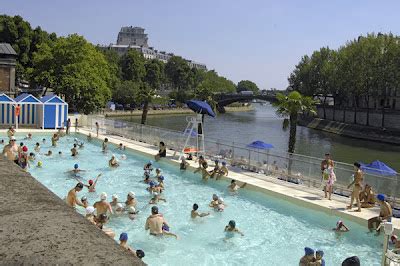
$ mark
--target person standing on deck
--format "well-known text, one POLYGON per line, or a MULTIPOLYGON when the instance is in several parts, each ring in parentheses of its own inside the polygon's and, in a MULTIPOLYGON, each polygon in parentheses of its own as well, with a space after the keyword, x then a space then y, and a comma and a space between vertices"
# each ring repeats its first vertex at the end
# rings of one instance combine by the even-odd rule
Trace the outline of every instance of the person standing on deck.
POLYGON ((78 119, 77 117, 75 120, 75 132, 76 132, 80 131, 78 129, 79 124, 78 119))
POLYGON ((97 122, 95 122, 96 132, 96 136, 99 137, 99 123, 97 122))
POLYGON ((354 179, 352 183, 348 185, 348 189, 349 188, 353 185, 353 192, 352 190, 350 205, 346 207, 348 208, 346 209, 351 209, 353 205, 355 199, 358 207, 357 212, 361 212, 360 193, 362 189, 363 173, 361 169, 360 170, 361 165, 357 162, 355 162, 354 165, 355 172, 354 177, 354 179))
POLYGON ((71 122, 70 118, 68 118, 66 124, 66 134, 69 135, 70 134, 71 122))

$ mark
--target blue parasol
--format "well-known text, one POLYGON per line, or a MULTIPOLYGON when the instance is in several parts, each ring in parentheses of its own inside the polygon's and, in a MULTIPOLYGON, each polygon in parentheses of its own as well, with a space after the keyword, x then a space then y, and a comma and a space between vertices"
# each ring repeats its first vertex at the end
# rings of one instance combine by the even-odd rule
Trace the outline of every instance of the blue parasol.
POLYGON ((397 174, 397 172, 393 169, 388 166, 384 163, 378 160, 374 161, 369 164, 366 164, 360 163, 361 165, 361 169, 365 172, 371 174, 375 174, 386 176, 396 176, 397 174))
POLYGON ((200 114, 204 114, 214 117, 216 116, 210 105, 206 102, 204 101, 194 100, 190 100, 186 102, 186 103, 188 107, 189 108, 195 112, 200 114))
POLYGON ((260 149, 270 149, 275 147, 272 144, 266 143, 262 141, 256 140, 258 141, 255 141, 247 145, 247 147, 251 148, 260 149))

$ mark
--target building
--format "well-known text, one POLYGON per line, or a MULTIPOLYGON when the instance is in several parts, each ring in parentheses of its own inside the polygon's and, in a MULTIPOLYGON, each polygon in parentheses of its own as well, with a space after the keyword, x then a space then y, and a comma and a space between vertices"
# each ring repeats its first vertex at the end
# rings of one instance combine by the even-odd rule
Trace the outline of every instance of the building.
POLYGON ((147 34, 144 33, 145 29, 140 27, 139 27, 125 26, 127 27, 122 27, 118 35, 117 41, 117 45, 130 45, 144 47, 148 47, 148 39, 147 34))
MULTIPOLYGON (((98 47, 101 49, 110 50, 116 51, 120 56, 126 53, 130 49, 136 50, 143 54, 144 58, 150 60, 157 59, 165 63, 175 54, 171 53, 168 53, 164 51, 159 51, 153 48, 148 46, 148 39, 147 34, 144 33, 145 29, 139 27, 134 27, 130 26, 128 27, 122 27, 118 35, 117 44, 112 44, 104 46, 99 45, 98 47)), ((205 64, 193 61, 194 60, 185 59, 185 60, 191 68, 195 68, 204 70, 208 70, 205 64)))
POLYGON ((0 94, 4 93, 12 97, 16 97, 15 80, 15 74, 16 62, 17 54, 10 44, 6 43, 0 43, 0 94))

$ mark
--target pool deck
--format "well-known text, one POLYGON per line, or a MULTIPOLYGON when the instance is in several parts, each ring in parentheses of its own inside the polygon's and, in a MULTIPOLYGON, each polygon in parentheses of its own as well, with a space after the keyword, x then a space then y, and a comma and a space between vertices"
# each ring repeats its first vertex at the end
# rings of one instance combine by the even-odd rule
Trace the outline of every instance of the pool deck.
POLYGON ((127 251, 120 248, 117 243, 75 211, 66 205, 64 201, 51 192, 28 173, 22 171, 20 167, 0 156, 0 235, 0 265, 146 265, 127 251))
MULTIPOLYGON (((230 167, 229 172, 228 179, 234 179, 239 181, 239 186, 243 182, 247 183, 246 189, 252 189, 263 192, 272 196, 286 200, 294 204, 324 212, 334 217, 339 217, 353 221, 366 227, 369 219, 379 215, 379 207, 369 208, 363 208, 361 212, 355 212, 356 208, 347 211, 345 207, 349 204, 350 198, 337 195, 332 195, 332 200, 325 199, 323 191, 314 188, 310 188, 303 185, 294 184, 279 180, 275 177, 245 171, 239 168, 230 167)), ((131 149, 146 156, 154 156, 157 152, 158 148, 153 145, 128 139, 119 136, 99 134, 99 139, 103 140, 106 136, 110 143, 117 145, 122 142, 126 148, 131 149)), ((180 162, 176 158, 179 156, 174 156, 175 151, 167 150, 167 157, 160 160, 174 164, 178 167, 180 162)), ((393 218, 392 222, 394 226, 396 235, 400 233, 400 218, 393 218)), ((80 128, 78 132, 87 136, 90 131, 95 139, 95 134, 86 128, 80 128)), ((197 168, 198 164, 194 161, 187 161, 190 165, 188 170, 197 168)), ((34 133, 55 132, 50 130, 29 130, 29 132, 34 133)), ((332 225, 336 225, 336 220, 332 220, 332 225)), ((0 132, 5 132, 5 130, 0 130, 0 132)), ((23 132, 22 129, 17 132, 23 132)), ((216 182, 212 180, 208 182, 216 182)))

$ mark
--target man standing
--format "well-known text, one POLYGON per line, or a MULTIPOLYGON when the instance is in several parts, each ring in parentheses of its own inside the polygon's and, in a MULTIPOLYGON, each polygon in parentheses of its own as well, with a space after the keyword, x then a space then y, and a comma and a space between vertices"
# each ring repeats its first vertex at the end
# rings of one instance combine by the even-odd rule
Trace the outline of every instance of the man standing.
POLYGON ((71 122, 70 118, 68 118, 66 124, 66 134, 69 135, 70 133, 71 122))
POLYGON ((8 160, 13 161, 18 164, 18 147, 16 143, 16 140, 14 136, 11 136, 9 142, 9 144, 5 145, 2 152, 3 156, 7 157, 8 160))
POLYGON ((78 198, 77 196, 77 192, 79 192, 83 189, 83 185, 82 183, 78 183, 74 188, 69 191, 67 197, 66 202, 67 200, 67 205, 69 205, 71 207, 75 208, 75 205, 84 206, 78 198))
POLYGON ((155 236, 159 236, 163 235, 163 224, 167 224, 165 220, 162 215, 158 213, 158 208, 157 206, 153 206, 151 209, 151 215, 147 218, 145 226, 145 230, 150 230, 150 234, 155 236))
POLYGON ((351 195, 351 199, 350 204, 351 205, 347 206, 347 209, 351 209, 353 205, 354 199, 356 200, 357 204, 358 207, 357 212, 361 212, 360 195, 360 193, 362 189, 363 173, 361 169, 360 170, 361 165, 357 162, 354 163, 354 168, 355 172, 354 175, 354 179, 352 183, 348 185, 348 189, 349 188, 353 185, 354 185, 353 190, 351 195))
POLYGON ((112 214, 113 214, 112 208, 108 201, 107 203, 107 195, 104 191, 100 196, 100 201, 98 201, 93 205, 96 210, 97 214, 98 215, 103 214, 107 214, 107 210, 108 211, 112 214))

